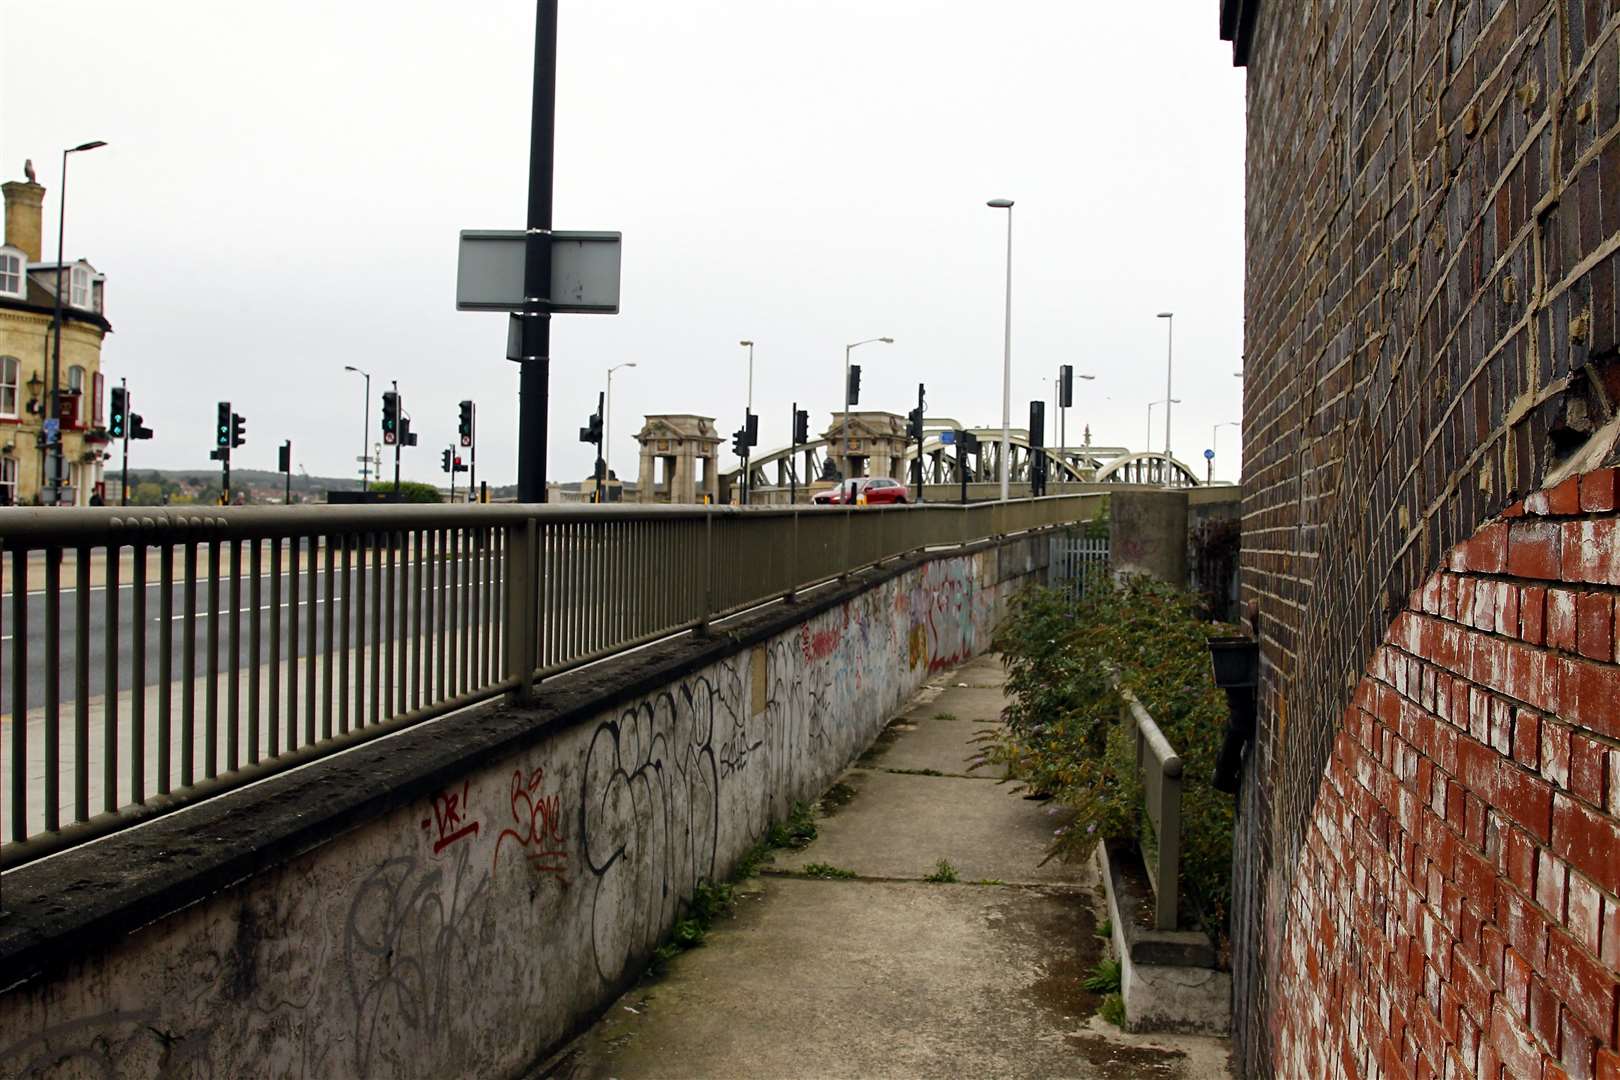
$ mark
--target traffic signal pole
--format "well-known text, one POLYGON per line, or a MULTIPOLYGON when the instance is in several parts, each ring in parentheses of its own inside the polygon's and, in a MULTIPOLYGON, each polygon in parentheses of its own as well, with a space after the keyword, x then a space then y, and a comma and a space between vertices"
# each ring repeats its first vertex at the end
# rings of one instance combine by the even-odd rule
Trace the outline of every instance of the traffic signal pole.
POLYGON ((518 438, 518 501, 530 503, 546 501, 550 320, 551 266, 550 241, 553 207, 554 135, 558 0, 537 0, 524 284, 525 307, 520 316, 520 392, 518 438))
POLYGON ((123 430, 122 460, 121 471, 121 505, 128 506, 129 432, 129 399, 127 389, 127 378, 121 378, 120 387, 124 389, 124 404, 125 414, 122 426, 123 430))
POLYGON ((788 472, 790 480, 790 507, 796 505, 796 472, 797 464, 795 460, 797 453, 797 445, 798 410, 796 400, 792 405, 790 425, 790 443, 788 463, 788 472))

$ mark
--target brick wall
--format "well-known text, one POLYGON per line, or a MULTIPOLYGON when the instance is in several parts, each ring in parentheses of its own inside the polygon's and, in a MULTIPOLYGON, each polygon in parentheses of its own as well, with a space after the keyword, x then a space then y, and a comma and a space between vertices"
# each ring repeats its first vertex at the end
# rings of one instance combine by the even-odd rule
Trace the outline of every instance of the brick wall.
POLYGON ((1616 618, 1620 589, 1620 515, 1615 514, 1618 471, 1603 468, 1518 503, 1456 548, 1399 613, 1344 712, 1308 826, 1304 851, 1285 900, 1288 916, 1277 985, 1278 1075, 1288 1077, 1620 1078, 1616 1025, 1620 970, 1620 674, 1616 618))
POLYGON ((1620 374, 1615 345, 1620 209, 1620 13, 1616 0, 1225 0, 1248 79, 1243 599, 1259 603, 1262 650, 1259 733, 1241 797, 1233 915, 1238 1058, 1249 1075, 1293 1075, 1271 1061, 1284 1029, 1276 990, 1288 967, 1296 881, 1313 859, 1305 847, 1326 768, 1343 742, 1345 709, 1407 596, 1483 523, 1551 476, 1612 461, 1620 374))

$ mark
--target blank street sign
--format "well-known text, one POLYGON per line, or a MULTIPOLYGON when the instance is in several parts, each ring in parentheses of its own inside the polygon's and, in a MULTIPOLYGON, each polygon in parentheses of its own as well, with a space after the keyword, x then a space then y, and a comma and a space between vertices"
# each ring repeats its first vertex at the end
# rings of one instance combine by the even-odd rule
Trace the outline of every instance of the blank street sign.
MULTIPOLYGON (((622 233, 611 231, 555 231, 550 238, 552 287, 549 310, 554 313, 619 313, 622 233)), ((487 311, 520 311, 524 306, 523 291, 525 232, 517 230, 462 230, 459 241, 456 310, 487 311)))

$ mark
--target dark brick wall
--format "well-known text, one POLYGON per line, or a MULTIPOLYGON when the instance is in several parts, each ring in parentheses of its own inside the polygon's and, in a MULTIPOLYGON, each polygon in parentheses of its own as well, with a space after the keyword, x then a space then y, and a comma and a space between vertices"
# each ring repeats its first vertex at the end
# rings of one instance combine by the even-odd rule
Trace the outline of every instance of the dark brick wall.
POLYGON ((1270 1075, 1281 1024, 1274 999, 1292 887, 1326 766, 1350 698, 1407 597, 1481 523, 1573 462, 1609 455, 1620 374, 1615 358, 1617 252, 1620 244, 1620 0, 1249 0, 1248 72, 1244 596, 1259 603, 1263 661, 1260 732, 1242 799, 1233 911, 1238 1055, 1249 1075, 1270 1075))

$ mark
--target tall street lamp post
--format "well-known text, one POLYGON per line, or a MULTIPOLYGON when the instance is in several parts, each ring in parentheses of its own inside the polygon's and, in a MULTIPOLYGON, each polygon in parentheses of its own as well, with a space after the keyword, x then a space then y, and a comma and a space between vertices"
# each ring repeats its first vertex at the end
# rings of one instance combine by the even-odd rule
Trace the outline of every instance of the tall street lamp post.
MULTIPOLYGON (((844 401, 841 455, 844 459, 846 475, 849 470, 849 434, 851 401, 850 384, 851 353, 854 348, 866 344, 878 342, 892 345, 894 338, 885 336, 876 338, 866 339, 846 345, 846 352, 844 372, 844 401)), ((848 480, 853 478, 847 475, 843 479, 848 480)))
POLYGON ((50 416, 58 422, 52 454, 53 465, 50 488, 52 505, 60 504, 63 467, 62 436, 60 429, 61 406, 60 372, 61 334, 63 319, 63 290, 66 173, 68 154, 87 151, 106 146, 106 141, 96 140, 81 144, 63 151, 59 201, 58 253, 54 302, 52 368, 50 404, 50 416))
POLYGON ((1167 326, 1167 353, 1166 414, 1165 446, 1164 455, 1167 469, 1171 454, 1171 420, 1172 414, 1171 405, 1177 401, 1173 399, 1172 380, 1173 312, 1160 312, 1157 317, 1165 319, 1167 326))
POLYGON ((754 342, 750 340, 741 340, 738 344, 748 349, 748 367, 747 386, 746 409, 750 414, 752 410, 752 394, 754 351, 754 342))
POLYGON ((603 412, 603 453, 605 474, 601 482, 605 486, 612 474, 611 463, 612 376, 615 371, 621 368, 638 366, 636 362, 624 362, 607 368, 605 398, 603 412))
MULTIPOLYGON (((1167 404, 1162 400, 1148 402, 1147 410, 1148 420, 1148 430, 1146 440, 1144 445, 1150 453, 1152 443, 1151 422, 1151 411, 1154 406, 1160 404, 1167 404)), ((1179 399, 1175 399, 1173 403, 1181 403, 1179 399)))
POLYGON ((1003 420, 1000 453, 1000 497, 1005 503, 1009 498, 1010 464, 1011 321, 1012 279, 1012 217, 1013 199, 992 199, 985 204, 991 208, 1007 210, 1007 243, 1004 318, 1003 420))
POLYGON ((369 475, 371 468, 370 456, 368 450, 370 432, 369 425, 370 374, 355 366, 345 364, 344 371, 361 374, 365 379, 362 437, 362 454, 360 459, 362 464, 362 492, 369 491, 369 475))

